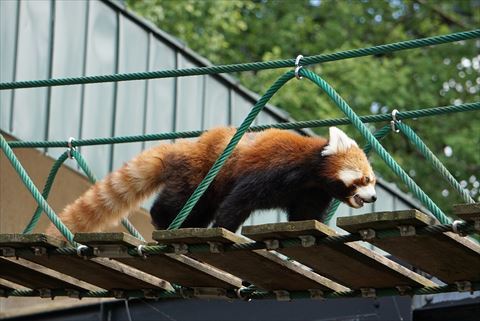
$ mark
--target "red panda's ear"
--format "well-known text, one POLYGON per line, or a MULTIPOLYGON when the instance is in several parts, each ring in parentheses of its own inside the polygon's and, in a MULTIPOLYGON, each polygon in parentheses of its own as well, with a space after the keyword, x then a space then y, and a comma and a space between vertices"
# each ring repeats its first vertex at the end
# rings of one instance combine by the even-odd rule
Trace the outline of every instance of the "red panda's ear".
POLYGON ((348 149, 352 147, 358 147, 355 141, 347 136, 343 131, 335 127, 329 127, 329 142, 322 152, 322 156, 326 156, 338 153, 344 152, 348 149))

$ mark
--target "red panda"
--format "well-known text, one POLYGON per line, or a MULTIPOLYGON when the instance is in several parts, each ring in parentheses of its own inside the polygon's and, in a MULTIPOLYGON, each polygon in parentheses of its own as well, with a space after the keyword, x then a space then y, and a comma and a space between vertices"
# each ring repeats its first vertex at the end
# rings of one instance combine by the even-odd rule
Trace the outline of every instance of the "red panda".
MULTIPOLYGON (((275 208, 284 209, 290 221, 319 218, 334 197, 355 208, 362 207, 365 202, 374 202, 376 198, 374 186, 376 179, 365 154, 351 138, 338 128, 330 127, 329 140, 319 137, 305 137, 290 131, 271 129, 255 133, 246 133, 215 179, 184 222, 182 227, 206 227, 213 222, 213 227, 223 227, 234 232, 254 210, 275 208)), ((152 224, 158 229, 166 229, 173 220, 235 133, 235 128, 217 128, 205 132, 197 141, 181 140, 173 144, 163 144, 145 151, 94 185, 73 203, 69 205, 59 214, 60 218, 72 232, 91 232, 100 231, 119 221, 154 193, 159 193, 151 209, 152 224)), ((52 224, 46 233, 60 235, 52 224)))

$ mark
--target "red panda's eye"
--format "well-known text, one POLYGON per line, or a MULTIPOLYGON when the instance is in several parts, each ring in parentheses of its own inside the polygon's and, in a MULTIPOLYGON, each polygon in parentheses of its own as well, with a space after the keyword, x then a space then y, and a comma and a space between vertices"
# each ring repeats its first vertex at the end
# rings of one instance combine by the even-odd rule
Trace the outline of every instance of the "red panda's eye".
POLYGON ((366 179, 365 180, 365 181, 367 185, 370 181, 370 178, 368 176, 364 178, 366 179))

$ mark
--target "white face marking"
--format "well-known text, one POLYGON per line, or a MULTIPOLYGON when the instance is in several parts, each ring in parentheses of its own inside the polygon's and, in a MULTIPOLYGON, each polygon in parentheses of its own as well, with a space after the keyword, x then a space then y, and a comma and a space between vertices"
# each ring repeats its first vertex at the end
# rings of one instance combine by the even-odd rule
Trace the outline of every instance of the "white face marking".
POLYGON ((356 193, 359 196, 363 199, 367 201, 373 199, 371 198, 376 196, 376 194, 374 186, 371 184, 357 188, 356 193))
POLYGON ((358 147, 355 141, 350 138, 341 130, 335 127, 329 127, 329 142, 322 152, 322 156, 326 156, 341 152, 345 152, 348 149, 352 147, 358 147))
POLYGON ((345 170, 341 170, 339 173, 339 179, 343 181, 344 182, 346 186, 350 186, 354 181, 363 177, 363 175, 360 171, 356 170, 346 169, 345 170))

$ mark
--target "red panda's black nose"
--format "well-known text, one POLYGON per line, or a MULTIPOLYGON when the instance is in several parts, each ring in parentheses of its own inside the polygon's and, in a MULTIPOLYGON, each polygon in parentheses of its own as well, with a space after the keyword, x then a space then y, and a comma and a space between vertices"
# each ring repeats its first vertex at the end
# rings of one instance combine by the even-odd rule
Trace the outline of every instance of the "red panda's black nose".
POLYGON ((377 197, 376 196, 372 196, 371 198, 371 202, 375 202, 377 199, 377 197))

